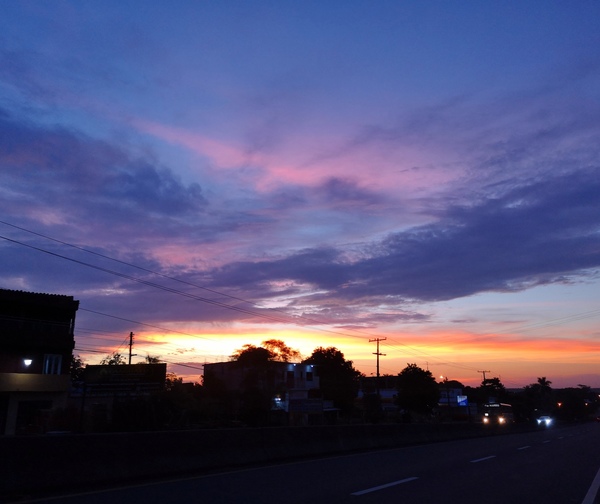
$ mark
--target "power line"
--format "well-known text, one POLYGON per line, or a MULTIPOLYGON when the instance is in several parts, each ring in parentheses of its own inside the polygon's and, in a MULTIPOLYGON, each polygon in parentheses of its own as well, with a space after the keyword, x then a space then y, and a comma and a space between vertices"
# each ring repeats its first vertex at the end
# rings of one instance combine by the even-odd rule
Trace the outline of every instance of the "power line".
MULTIPOLYGON (((144 285, 202 302, 267 320, 274 322, 287 324, 292 323, 303 326, 311 324, 300 324, 300 320, 319 325, 323 325, 323 322, 301 316, 293 316, 287 315, 287 319, 263 313, 259 313, 236 306, 230 305, 217 301, 168 287, 112 270, 69 257, 28 244, 0 235, 0 238, 15 244, 19 245, 65 260, 128 280, 144 285)), ((350 334, 323 328, 311 326, 316 330, 349 337, 359 337, 350 334)), ((270 311, 279 311, 273 309, 270 311)))
MULTIPOLYGON (((87 267, 151 287, 213 305, 269 320, 273 322, 298 324, 298 319, 322 325, 322 322, 302 316, 292 318, 292 320, 276 317, 262 313, 258 313, 236 306, 230 305, 204 297, 198 296, 165 286, 123 273, 82 261, 13 239, 0 235, 0 238, 13 243, 87 267)), ((91 254, 174 281, 201 289, 258 307, 253 303, 244 299, 198 285, 120 260, 51 237, 16 226, 0 220, 1 223, 72 248, 91 254)), ((137 324, 165 330, 165 328, 99 312, 88 309, 80 308, 81 310, 137 324)), ((346 333, 325 329, 321 327, 313 327, 314 329, 342 336, 353 337, 361 337, 346 333)), ((210 340, 212 339, 186 333, 181 333, 190 336, 210 340)), ((366 337, 370 335, 368 333, 354 329, 355 332, 361 333, 366 337)), ((275 309, 271 310, 283 313, 286 317, 290 317, 290 315, 275 309)), ((381 341, 386 339, 377 338, 371 341, 381 341)), ((401 344, 407 348, 411 348, 407 345, 401 344)), ((167 332, 181 332, 171 330, 167 332)), ((381 355, 378 349, 378 357, 381 355)))
MULTIPOLYGON (((198 370, 203 370, 203 367, 199 367, 184 363, 168 361, 161 358, 160 361, 167 364, 185 367, 198 370)), ((89 349, 76 345, 74 349, 75 350, 88 353, 104 354, 105 352, 97 350, 89 349)))
MULTIPOLYGON (((465 365, 450 361, 443 361, 428 353, 421 351, 410 346, 396 341, 396 345, 387 343, 384 345, 387 347, 395 348, 398 352, 402 351, 413 354, 415 356, 422 358, 427 358, 437 363, 437 365, 441 365, 463 369, 469 371, 476 371, 477 368, 465 365), (396 348, 401 346, 404 348, 396 348)), ((395 341, 397 340, 391 339, 388 341, 395 341)))
POLYGON ((0 220, 0 223, 14 228, 57 243, 112 261, 167 279, 210 292, 222 296, 238 301, 250 304, 260 309, 261 307, 252 302, 245 299, 228 294, 223 292, 217 291, 201 285, 177 278, 125 261, 91 250, 87 248, 75 245, 43 234, 0 220))
MULTIPOLYGON (((0 235, 1 238, 13 243, 65 260, 128 280, 202 302, 243 313, 275 322, 288 324, 292 323, 305 327, 310 324, 301 324, 300 321, 311 322, 320 326, 322 322, 302 316, 292 317, 285 313, 286 319, 230 305, 168 287, 99 266, 76 259, 10 238, 0 235)), ((365 332, 354 329, 361 336, 310 325, 312 329, 322 332, 353 338, 373 336, 365 332)), ((146 324, 121 317, 111 315, 87 309, 80 308, 80 310, 98 314, 133 323, 154 327, 152 324, 146 324)), ((127 263, 83 249, 79 247, 73 247, 128 265, 127 263)), ((178 280, 144 268, 138 268, 145 271, 177 281, 178 280)), ((48 237, 48 239, 71 246, 72 245, 48 237)), ((201 339, 214 340, 195 335, 190 335, 201 339)), ((202 288, 188 282, 180 281, 189 285, 202 288)), ((13 227, 29 232, 29 230, 11 225, 13 227)), ((211 290, 211 292, 226 296, 228 295, 211 290)), ((34 235, 46 237, 40 234, 32 232, 34 235)), ((252 304, 248 301, 233 297, 237 299, 252 304)), ((167 332, 179 332, 169 330, 167 332)), ((273 309, 271 311, 281 311, 273 309)))
POLYGON ((162 326, 137 321, 130 319, 101 312, 89 309, 79 308, 79 310, 123 321, 137 325, 142 326, 149 327, 154 329, 158 329, 165 332, 179 334, 205 340, 212 341, 218 341, 213 338, 204 337, 198 335, 180 331, 174 329, 166 328, 162 326))
MULTIPOLYGON (((58 254, 2 236, 0 238, 49 254, 71 261, 134 281, 196 299, 208 303, 260 317, 267 318, 273 321, 298 324, 298 319, 321 326, 324 322, 304 316, 292 316, 287 313, 274 308, 268 310, 281 313, 286 317, 296 319, 292 320, 273 319, 270 315, 248 311, 242 308, 230 305, 206 298, 195 296, 134 277, 103 268, 58 254)), ((216 290, 191 282, 170 276, 147 268, 103 254, 71 243, 0 220, 0 223, 5 225, 60 244, 78 250, 146 272, 167 279, 251 305, 257 308, 262 309, 259 305, 249 300, 216 290)), ((592 317, 600 313, 600 309, 538 323, 522 326, 515 329, 495 332, 492 334, 507 333, 514 331, 522 331, 555 325, 559 325, 563 322, 574 321, 592 317)), ((364 334, 366 338, 372 335, 354 328, 353 331, 364 334)), ((346 336, 353 336, 346 333, 341 333, 337 331, 327 331, 346 336)))
MULTIPOLYGON (((0 223, 63 245, 69 247, 112 261, 176 282, 180 283, 200 289, 225 297, 248 304, 260 309, 264 308, 251 301, 219 291, 191 282, 170 276, 141 266, 90 250, 90 249, 72 244, 1 220, 0 223)), ((106 270, 99 267, 39 248, 0 236, 0 237, 18 244, 30 247, 36 250, 57 256, 64 259, 72 261, 113 274, 144 283, 141 279, 120 274, 111 270, 106 270)), ((228 308, 265 318, 269 317, 268 315, 244 310, 244 309, 205 298, 198 298, 200 300, 228 308)), ((272 308, 268 310, 283 314, 285 317, 298 319, 321 326, 324 322, 302 315, 296 316, 292 316, 285 312, 276 308, 272 308)), ((286 323, 298 323, 298 320, 274 320, 286 323)), ((173 289, 165 288, 163 289, 171 291, 173 289)), ((161 288, 163 287, 159 285, 152 285, 161 288)), ((346 334, 340 333, 341 335, 352 336, 346 334)))
POLYGON ((106 273, 147 286, 206 303, 242 313, 267 319, 276 322, 282 322, 289 323, 290 321, 264 314, 257 313, 246 309, 224 303, 181 291, 136 277, 72 258, 28 244, 0 235, 1 238, 13 243, 53 256, 87 267, 106 273))
MULTIPOLYGON (((305 322, 315 330, 348 337, 371 337, 372 335, 367 332, 356 329, 350 329, 361 336, 315 326, 321 326, 324 322, 304 316, 293 316, 274 308, 268 310, 272 312, 282 313, 286 318, 278 317, 271 314, 262 313, 185 292, 136 277, 72 258, 0 235, 0 238, 15 244, 19 245, 87 267, 147 286, 216 306, 279 323, 291 323, 306 326, 300 322, 305 322)), ((124 261, 39 233, 0 220, 0 223, 45 239, 50 240, 65 246, 109 260, 173 281, 207 291, 234 300, 249 304, 263 310, 263 308, 248 300, 221 292, 184 280, 176 278, 124 261)), ((566 322, 592 317, 600 313, 600 309, 539 323, 527 325, 520 328, 487 334, 511 333, 519 330, 523 331, 560 324, 566 322)), ((140 322, 87 309, 79 308, 81 310, 137 324, 160 329, 170 333, 177 333, 212 341, 216 340, 140 322)), ((409 353, 418 354, 436 360, 432 355, 421 351, 409 345, 398 343, 409 353)), ((473 371, 477 369, 450 362, 440 362, 440 364, 457 367, 473 371)))
POLYGON ((492 333, 483 333, 483 335, 508 334, 516 332, 524 332, 529 330, 533 330, 545 327, 549 327, 562 324, 567 322, 571 322, 593 317, 600 314, 600 309, 593 310, 555 319, 551 319, 547 321, 529 324, 510 329, 506 329, 501 331, 496 331, 492 333))

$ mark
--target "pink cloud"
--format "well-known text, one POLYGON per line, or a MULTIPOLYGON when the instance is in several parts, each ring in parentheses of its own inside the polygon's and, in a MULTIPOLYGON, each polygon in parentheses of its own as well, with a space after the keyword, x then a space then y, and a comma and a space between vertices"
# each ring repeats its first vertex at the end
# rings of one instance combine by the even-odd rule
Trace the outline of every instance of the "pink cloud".
POLYGON ((236 145, 235 141, 221 141, 187 129, 142 119, 136 119, 132 122, 139 130, 171 144, 181 146, 198 155, 210 158, 219 169, 234 169, 243 166, 253 166, 258 168, 253 174, 253 186, 260 191, 266 191, 283 184, 292 184, 312 186, 332 177, 354 180, 375 190, 399 192, 406 192, 440 186, 454 179, 458 174, 453 170, 433 168, 443 159, 447 159, 445 153, 424 152, 420 148, 400 147, 390 150, 371 145, 349 147, 343 151, 307 161, 307 152, 323 151, 325 145, 335 140, 324 132, 319 138, 295 138, 292 145, 283 153, 250 152, 245 146, 236 145))
POLYGON ((208 157, 214 160, 220 167, 227 168, 235 168, 247 161, 247 156, 243 151, 230 145, 207 137, 185 129, 166 125, 151 121, 137 119, 132 122, 141 131, 161 139, 169 143, 182 146, 199 155, 208 157))

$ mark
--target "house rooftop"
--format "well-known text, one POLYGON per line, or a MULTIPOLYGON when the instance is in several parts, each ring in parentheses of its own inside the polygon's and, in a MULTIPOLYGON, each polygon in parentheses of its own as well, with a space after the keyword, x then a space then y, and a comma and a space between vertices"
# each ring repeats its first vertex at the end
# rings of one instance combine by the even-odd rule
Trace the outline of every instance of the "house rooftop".
POLYGON ((11 300, 34 301, 38 300, 46 303, 49 302, 53 302, 57 304, 70 303, 74 302, 74 297, 66 295, 59 294, 37 293, 19 290, 13 290, 0 288, 0 300, 11 300))

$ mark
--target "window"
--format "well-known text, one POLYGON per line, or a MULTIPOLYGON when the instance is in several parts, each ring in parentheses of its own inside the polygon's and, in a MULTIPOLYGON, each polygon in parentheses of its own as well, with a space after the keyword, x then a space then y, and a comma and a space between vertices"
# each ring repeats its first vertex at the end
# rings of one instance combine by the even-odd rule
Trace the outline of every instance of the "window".
POLYGON ((313 372, 307 371, 306 374, 306 381, 313 381, 313 372))
POLYGON ((44 357, 43 374, 61 374, 62 360, 62 356, 59 354, 46 354, 44 357))
POLYGON ((295 383, 295 380, 294 371, 287 371, 287 373, 286 386, 289 388, 293 388, 295 383))

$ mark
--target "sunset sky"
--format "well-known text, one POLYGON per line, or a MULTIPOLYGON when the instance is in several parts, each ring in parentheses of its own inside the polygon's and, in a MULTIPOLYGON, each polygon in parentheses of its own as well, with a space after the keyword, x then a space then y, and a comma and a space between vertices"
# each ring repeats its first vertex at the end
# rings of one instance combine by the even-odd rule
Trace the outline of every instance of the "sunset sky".
POLYGON ((600 386, 600 1, 527 1, 126 1, 23 1, 2 2, 0 31, 0 288, 70 295, 81 302, 76 325, 76 353, 93 365, 115 350, 127 355, 128 332, 134 332, 134 363, 149 354, 168 362, 168 369, 189 381, 200 381, 203 363, 224 360, 242 345, 276 338, 309 356, 317 346, 335 346, 367 376, 376 373, 375 339, 380 339, 380 373, 398 374, 409 362, 472 386, 480 385, 483 371, 514 389, 545 377, 556 387, 600 386))

